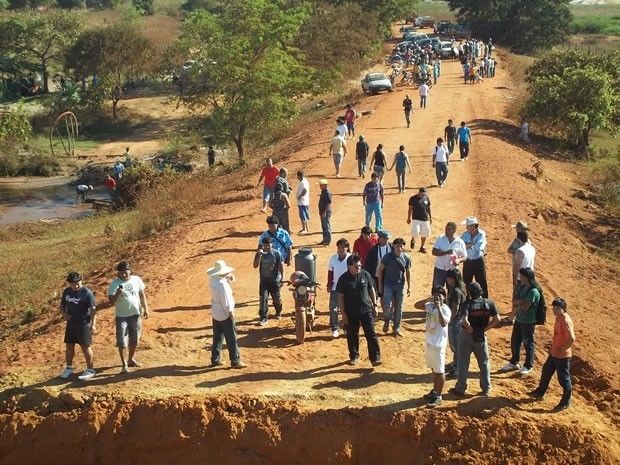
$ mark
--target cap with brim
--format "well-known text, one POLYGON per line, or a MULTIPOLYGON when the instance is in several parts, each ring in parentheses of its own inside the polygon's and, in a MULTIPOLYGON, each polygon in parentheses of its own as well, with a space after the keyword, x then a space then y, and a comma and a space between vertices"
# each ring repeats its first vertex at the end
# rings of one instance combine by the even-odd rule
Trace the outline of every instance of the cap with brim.
POLYGON ((82 280, 82 279, 81 275, 77 272, 70 272, 67 277, 66 280, 67 282, 72 283, 76 283, 82 280))
POLYGON ((463 222, 462 220, 461 225, 471 226, 480 224, 479 223, 477 217, 473 216, 474 217, 467 217, 463 222))
POLYGON ((223 260, 217 260, 214 265, 214 266, 207 269, 207 274, 210 276, 218 276, 225 275, 235 270, 231 267, 223 260))
POLYGON ((127 271, 131 270, 129 263, 125 262, 120 262, 117 266, 117 271, 127 271))
POLYGON ((512 228, 518 228, 526 230, 528 229, 528 226, 527 222, 523 221, 518 221, 516 224, 512 225, 512 228))
POLYGON ((328 180, 326 179, 320 179, 319 182, 320 185, 328 185, 328 180))
POLYGON ((387 231, 381 231, 383 230, 379 231, 378 232, 377 234, 379 238, 383 238, 385 239, 389 238, 389 232, 387 231))

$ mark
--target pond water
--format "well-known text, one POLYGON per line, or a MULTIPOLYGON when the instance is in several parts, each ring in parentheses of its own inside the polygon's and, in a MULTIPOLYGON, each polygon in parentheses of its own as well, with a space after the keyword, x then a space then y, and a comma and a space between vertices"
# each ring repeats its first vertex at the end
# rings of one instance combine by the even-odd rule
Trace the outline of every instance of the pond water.
MULTIPOLYGON (((8 225, 23 222, 33 222, 41 220, 74 219, 85 217, 93 214, 96 210, 89 204, 76 204, 76 195, 74 187, 67 185, 44 187, 8 187, 0 185, 0 225, 8 225)), ((109 200, 109 195, 104 189, 96 189, 88 194, 88 198, 103 200, 109 200)))

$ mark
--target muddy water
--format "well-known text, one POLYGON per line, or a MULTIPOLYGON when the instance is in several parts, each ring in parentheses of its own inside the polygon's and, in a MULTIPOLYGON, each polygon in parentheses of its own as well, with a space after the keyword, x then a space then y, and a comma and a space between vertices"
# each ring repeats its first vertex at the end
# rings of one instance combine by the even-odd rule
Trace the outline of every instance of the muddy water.
MULTIPOLYGON (((29 187, 10 188, 0 185, 0 225, 8 225, 23 222, 32 222, 42 220, 67 219, 76 219, 88 216, 95 212, 91 204, 76 204, 76 194, 74 188, 69 185, 65 185, 33 188, 29 187)), ((94 192, 89 193, 88 197, 103 200, 109 200, 107 192, 96 188, 94 192)))

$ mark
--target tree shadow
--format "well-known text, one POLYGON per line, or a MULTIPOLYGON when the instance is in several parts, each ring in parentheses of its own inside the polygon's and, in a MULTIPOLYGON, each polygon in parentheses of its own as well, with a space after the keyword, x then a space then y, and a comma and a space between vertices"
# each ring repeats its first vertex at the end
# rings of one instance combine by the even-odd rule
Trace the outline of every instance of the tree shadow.
MULTIPOLYGON (((161 313, 166 313, 180 311, 188 311, 207 310, 211 310, 211 304, 201 304, 203 305, 189 306, 179 306, 164 308, 157 308, 153 309, 154 312, 161 313)), ((259 299, 255 299, 242 302, 235 302, 235 308, 241 308, 248 307, 259 303, 259 299)))
POLYGON ((388 382, 401 385, 426 383, 432 385, 432 374, 386 373, 371 367, 366 368, 360 367, 341 371, 345 373, 358 374, 359 376, 354 377, 344 380, 334 380, 314 385, 312 389, 339 388, 345 390, 370 388, 379 384, 388 382))
POLYGON ((245 218, 248 216, 246 215, 239 215, 241 216, 223 218, 209 219, 205 220, 195 223, 195 225, 198 225, 212 223, 226 221, 231 221, 239 219, 245 218))
POLYGON ((165 365, 149 368, 138 368, 125 374, 120 374, 120 367, 102 368, 98 368, 96 377, 86 382, 80 381, 73 382, 67 387, 96 386, 101 386, 138 379, 148 379, 160 377, 170 377, 191 376, 206 373, 209 369, 204 366, 165 365), (119 371, 111 371, 116 368, 119 371))

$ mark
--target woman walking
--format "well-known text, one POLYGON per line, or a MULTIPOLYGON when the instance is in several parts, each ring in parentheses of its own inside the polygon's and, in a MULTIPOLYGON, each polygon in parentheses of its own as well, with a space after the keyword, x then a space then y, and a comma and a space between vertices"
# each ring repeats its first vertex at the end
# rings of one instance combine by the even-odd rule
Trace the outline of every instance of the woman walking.
POLYGON ((370 165, 370 170, 373 170, 377 175, 380 184, 384 183, 383 182, 383 177, 385 173, 386 167, 386 156, 383 150, 383 145, 379 144, 375 152, 373 153, 370 165))
POLYGON ((408 155, 404 152, 405 148, 403 144, 399 147, 399 151, 395 154, 393 162, 388 171, 391 171, 395 166, 396 168, 397 182, 399 193, 405 192, 406 182, 405 184, 406 178, 405 169, 409 169, 408 170, 411 175, 412 170, 409 162, 408 155))

